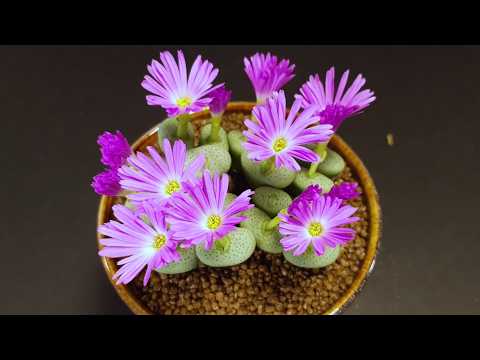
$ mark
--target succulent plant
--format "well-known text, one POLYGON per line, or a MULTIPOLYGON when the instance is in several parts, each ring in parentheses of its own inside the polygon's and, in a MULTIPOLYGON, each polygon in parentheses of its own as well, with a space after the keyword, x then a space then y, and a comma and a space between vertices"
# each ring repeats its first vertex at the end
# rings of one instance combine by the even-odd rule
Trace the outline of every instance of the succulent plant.
POLYGON ((257 104, 250 114, 245 114, 245 131, 232 130, 227 133, 222 127, 222 118, 232 94, 223 84, 212 85, 219 72, 208 60, 197 57, 188 74, 183 52, 177 51, 178 62, 170 52, 160 52, 160 61, 153 60, 141 85, 149 92, 146 98, 148 104, 162 107, 170 116, 159 124, 157 132, 159 153, 155 147, 147 147, 148 153, 132 153, 127 141, 120 132, 102 134, 99 140, 102 162, 108 168, 94 178, 92 186, 99 195, 126 197, 125 205, 114 205, 115 219, 100 227, 102 249, 100 256, 123 257, 119 264, 123 265, 115 276, 122 283, 128 283, 146 266, 144 285, 148 280, 153 269, 163 274, 175 274, 195 270, 201 263, 213 267, 233 266, 248 260, 256 248, 269 253, 280 254, 293 265, 305 268, 319 268, 333 263, 341 253, 341 248, 355 237, 355 231, 347 225, 358 220, 353 214, 357 210, 345 202, 358 195, 355 184, 334 185, 332 180, 346 168, 344 159, 327 145, 344 120, 364 110, 375 98, 370 90, 360 90, 366 81, 359 75, 347 90, 348 71, 343 74, 335 95, 334 68, 327 70, 325 87, 318 75, 313 76, 302 86, 289 109, 281 87, 293 78, 294 65, 269 54, 257 54, 245 60, 245 70, 255 90, 257 104), (201 129, 197 140, 191 119, 193 113, 208 110, 211 118, 201 129), (232 193, 237 187, 231 181, 243 177, 253 190, 245 189, 239 194, 232 193))

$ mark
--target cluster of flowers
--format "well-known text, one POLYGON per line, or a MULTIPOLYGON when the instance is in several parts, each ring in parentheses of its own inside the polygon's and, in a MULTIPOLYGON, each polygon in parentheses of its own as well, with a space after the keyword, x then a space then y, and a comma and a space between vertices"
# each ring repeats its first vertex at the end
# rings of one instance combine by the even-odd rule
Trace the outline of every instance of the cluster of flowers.
MULTIPOLYGON (((141 152, 133 153, 125 137, 118 131, 114 134, 106 132, 99 137, 101 160, 108 168, 93 179, 92 186, 99 195, 125 196, 133 206, 133 210, 124 205, 112 206, 115 219, 99 227, 98 231, 105 236, 100 242, 104 246, 98 255, 114 258, 122 258, 118 263, 121 267, 114 277, 120 283, 127 284, 146 267, 144 281, 146 285, 153 270, 181 260, 179 249, 200 245, 209 251, 216 241, 225 237, 247 218, 241 214, 253 206, 250 202, 253 191, 247 189, 225 207, 225 201, 229 185, 229 175, 212 173, 205 169, 205 156, 199 155, 190 163, 186 162, 187 146, 181 139, 172 144, 167 138, 162 141, 163 156, 153 147, 147 147, 148 155, 141 152)), ((246 126, 244 147, 250 159, 257 161, 269 161, 275 167, 285 167, 293 171, 300 171, 300 166, 295 159, 313 163, 319 161, 319 155, 304 145, 326 143, 344 120, 366 108, 375 98, 370 90, 360 91, 366 81, 360 74, 345 92, 349 71, 343 73, 336 94, 334 86, 334 68, 328 70, 324 87, 318 75, 312 76, 301 88, 287 115, 285 93, 280 89, 294 77, 294 65, 271 54, 257 54, 245 60, 245 71, 255 90, 258 105, 252 111, 253 119, 244 121, 246 126)), ((355 184, 342 184, 332 188, 329 193, 323 195, 319 186, 311 186, 295 199, 286 211, 278 215, 282 247, 296 256, 304 254, 310 244, 318 257, 323 254, 326 246, 334 247, 354 239, 354 229, 342 227, 359 219, 352 216, 356 209, 343 202, 359 195, 355 184)), ((232 94, 222 84, 212 85, 219 71, 211 63, 197 56, 188 75, 184 54, 178 50, 178 63, 170 52, 161 52, 159 61, 153 60, 147 68, 149 73, 141 85, 152 94, 146 97, 148 105, 160 105, 171 116, 180 116, 204 110, 207 106, 213 117, 221 117, 232 94)))
POLYGON ((163 144, 164 158, 152 147, 147 148, 151 158, 140 152, 129 157, 127 163, 118 170, 121 187, 129 192, 126 196, 135 206, 133 211, 123 205, 114 205, 113 210, 116 219, 99 227, 98 231, 109 238, 100 239, 104 247, 98 254, 109 257, 126 257, 118 263, 123 266, 115 275, 119 283, 128 283, 147 265, 147 269, 144 279, 145 285, 153 269, 160 268, 180 259, 179 248, 187 248, 200 244, 207 250, 211 249, 214 241, 222 238, 235 229, 235 226, 246 219, 238 214, 254 206, 250 202, 252 191, 246 190, 227 206, 224 206, 229 184, 228 175, 211 174, 206 169, 199 179, 195 174, 204 166, 204 158, 201 154, 190 165, 186 165, 186 145, 180 140, 176 140, 172 148, 169 140, 165 139, 163 144))

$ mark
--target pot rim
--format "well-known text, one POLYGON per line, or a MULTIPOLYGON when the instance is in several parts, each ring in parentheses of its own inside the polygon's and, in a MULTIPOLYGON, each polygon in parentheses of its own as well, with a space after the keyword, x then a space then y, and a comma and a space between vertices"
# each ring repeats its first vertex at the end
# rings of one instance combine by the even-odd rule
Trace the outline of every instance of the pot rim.
MULTIPOLYGON (((356 297, 363 288, 368 277, 373 270, 378 252, 382 230, 382 216, 378 194, 374 182, 367 169, 359 157, 341 137, 335 134, 329 143, 332 148, 340 153, 352 170, 358 177, 366 198, 369 217, 369 231, 367 252, 362 264, 351 285, 333 305, 322 314, 324 315, 332 315, 341 313, 356 297)), ((110 282, 122 300, 135 315, 153 315, 146 305, 135 295, 127 285, 117 284, 112 278, 117 270, 117 266, 114 259, 101 256, 101 261, 110 282)), ((107 196, 101 196, 97 217, 97 227, 108 221, 115 198, 107 196)), ((250 112, 256 104, 252 102, 230 102, 227 106, 226 112, 250 112)), ((152 136, 156 134, 159 124, 157 124, 136 140, 132 145, 132 150, 136 151, 152 136)), ((208 110, 193 114, 192 118, 203 118, 209 115, 208 110)), ((103 236, 97 232, 97 246, 100 251, 103 247, 99 241, 103 236)))

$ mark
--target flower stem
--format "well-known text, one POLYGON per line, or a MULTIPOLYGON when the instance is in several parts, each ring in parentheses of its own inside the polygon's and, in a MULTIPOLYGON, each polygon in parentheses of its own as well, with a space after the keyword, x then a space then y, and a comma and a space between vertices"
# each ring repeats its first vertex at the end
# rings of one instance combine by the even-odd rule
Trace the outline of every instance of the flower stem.
POLYGON ((221 126, 221 116, 216 116, 211 118, 211 130, 208 143, 214 143, 220 141, 219 134, 221 126))
POLYGON ((115 196, 122 197, 128 197, 126 196, 133 193, 133 191, 126 190, 122 190, 115 196))
POLYGON ((272 172, 275 166, 275 157, 271 156, 273 157, 271 157, 263 162, 260 166, 260 171, 261 169, 262 174, 267 175, 272 172))
POLYGON ((329 143, 318 143, 316 146, 315 151, 319 157, 320 159, 318 162, 312 163, 309 169, 308 174, 309 177, 313 177, 316 173, 318 167, 320 163, 322 163, 325 159, 327 155, 327 144, 329 143))
POLYGON ((265 222, 263 226, 264 226, 264 230, 269 231, 273 230, 277 227, 281 220, 280 220, 279 216, 277 216, 275 217, 269 221, 265 222))
POLYGON ((215 250, 223 252, 227 252, 230 247, 231 240, 230 236, 227 235, 222 238, 215 241, 214 246, 215 250))
POLYGON ((188 114, 182 114, 177 117, 178 121, 177 130, 177 138, 184 140, 187 140, 189 136, 188 133, 188 124, 190 119, 190 115, 188 114))

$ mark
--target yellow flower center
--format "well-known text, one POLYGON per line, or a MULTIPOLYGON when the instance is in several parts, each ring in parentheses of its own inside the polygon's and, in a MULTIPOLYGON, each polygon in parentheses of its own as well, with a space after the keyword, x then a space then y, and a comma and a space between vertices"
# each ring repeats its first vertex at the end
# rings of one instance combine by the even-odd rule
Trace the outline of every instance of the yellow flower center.
POLYGON ((165 187, 165 193, 169 196, 178 191, 181 187, 178 181, 174 180, 171 180, 165 187))
POLYGON ((317 237, 321 235, 323 231, 323 228, 321 224, 317 222, 313 222, 309 225, 308 230, 308 232, 310 236, 315 237, 317 237))
POLYGON ((212 230, 216 230, 221 224, 221 217, 218 215, 210 215, 207 220, 207 225, 208 229, 212 230))
POLYGON ((190 97, 184 96, 186 97, 179 98, 176 102, 176 103, 179 107, 184 108, 190 105, 191 105, 192 101, 190 97))
POLYGON ((273 144, 273 150, 278 153, 279 152, 280 152, 287 147, 287 141, 285 138, 281 137, 279 137, 273 144))
POLYGON ((154 238, 152 246, 153 248, 158 250, 159 249, 165 245, 166 241, 167 240, 165 235, 161 234, 159 234, 154 238))

